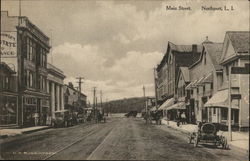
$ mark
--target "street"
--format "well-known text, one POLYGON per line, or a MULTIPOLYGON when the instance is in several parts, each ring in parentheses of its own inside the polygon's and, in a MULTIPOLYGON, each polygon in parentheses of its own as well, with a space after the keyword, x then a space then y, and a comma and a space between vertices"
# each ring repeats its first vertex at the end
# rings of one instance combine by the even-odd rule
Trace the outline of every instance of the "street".
POLYGON ((130 160, 215 160, 239 160, 241 161, 248 160, 248 156, 244 153, 237 152, 232 150, 223 150, 219 148, 215 148, 211 145, 200 145, 195 149, 192 144, 188 144, 186 135, 176 130, 169 128, 165 125, 146 125, 144 120, 141 118, 108 118, 107 123, 100 123, 96 124, 92 123, 87 123, 65 128, 54 128, 20 136, 18 136, 1 140, 1 159, 9 160, 12 159, 24 159, 53 160, 58 159, 62 160, 66 159, 73 160, 77 159, 80 160, 130 160))

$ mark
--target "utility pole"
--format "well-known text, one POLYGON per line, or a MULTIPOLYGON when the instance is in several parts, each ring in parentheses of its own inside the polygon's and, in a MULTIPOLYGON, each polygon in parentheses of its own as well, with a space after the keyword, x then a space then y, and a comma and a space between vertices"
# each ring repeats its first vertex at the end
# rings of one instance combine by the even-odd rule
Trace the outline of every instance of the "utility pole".
POLYGON ((81 94, 81 84, 84 82, 81 80, 85 78, 83 77, 77 77, 76 79, 80 80, 77 82, 79 85, 79 91, 81 94))
POLYGON ((148 123, 148 117, 147 119, 148 115, 147 102, 145 95, 145 86, 143 84, 143 96, 145 101, 145 105, 146 115, 146 123, 148 123))
POLYGON ((78 102, 81 109, 82 106, 80 97, 81 95, 81 84, 84 82, 81 80, 85 78, 83 77, 77 77, 76 79, 80 80, 77 82, 79 85, 79 89, 78 98, 78 102))
POLYGON ((21 18, 21 0, 19 0, 19 15, 21 18))
POLYGON ((232 121, 231 116, 231 100, 232 102, 231 97, 231 66, 229 66, 229 71, 228 86, 228 95, 229 93, 228 98, 229 103, 228 101, 229 105, 228 112, 228 133, 229 141, 232 141, 232 136, 231 123, 231 119, 232 121))
POLYGON ((96 112, 95 108, 96 104, 95 101, 96 103, 96 98, 95 100, 96 96, 95 97, 96 93, 96 87, 93 87, 93 108, 94 114, 94 118, 96 118, 96 112))
POLYGON ((155 104, 157 111, 158 109, 158 102, 157 104, 158 99, 157 90, 156 77, 156 68, 154 68, 154 77, 155 91, 155 104))
POLYGON ((104 115, 104 110, 102 106, 102 93, 103 95, 102 90, 100 90, 100 106, 103 113, 104 115))

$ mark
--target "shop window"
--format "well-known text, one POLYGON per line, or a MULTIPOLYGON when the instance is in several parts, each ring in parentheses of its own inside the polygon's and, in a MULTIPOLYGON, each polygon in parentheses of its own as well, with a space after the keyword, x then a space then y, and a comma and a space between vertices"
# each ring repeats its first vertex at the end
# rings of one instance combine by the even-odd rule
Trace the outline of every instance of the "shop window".
POLYGON ((228 113, 227 108, 221 108, 221 114, 222 120, 227 120, 227 117, 228 113))
POLYGON ((16 97, 4 96, 0 96, 0 125, 17 124, 17 99, 16 97))

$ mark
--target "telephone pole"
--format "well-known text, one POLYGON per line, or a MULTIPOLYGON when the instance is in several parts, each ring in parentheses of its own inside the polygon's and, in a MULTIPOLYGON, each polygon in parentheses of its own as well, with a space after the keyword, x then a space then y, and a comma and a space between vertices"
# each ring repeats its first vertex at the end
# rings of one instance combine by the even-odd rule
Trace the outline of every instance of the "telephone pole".
POLYGON ((85 78, 83 77, 77 77, 76 79, 80 80, 77 82, 79 85, 78 91, 79 89, 78 98, 78 102, 80 107, 78 108, 82 108, 82 103, 80 98, 81 96, 81 84, 84 82, 81 80, 85 78))
MULTIPOLYGON (((103 95, 102 90, 100 90, 100 105, 102 112, 104 112, 102 105, 102 93, 103 95)), ((105 113, 103 113, 103 114, 104 114, 105 113)))
POLYGON ((95 101, 96 103, 96 98, 95 100, 96 96, 95 97, 96 93, 96 87, 93 87, 93 108, 94 114, 94 118, 96 118, 96 108, 95 110, 96 106, 95 108, 96 104, 95 101))
POLYGON ((148 110, 147 107, 147 100, 145 94, 145 86, 143 86, 143 94, 145 102, 146 114, 148 110))
POLYGON ((158 102, 157 104, 158 99, 157 90, 156 77, 156 68, 154 68, 154 77, 155 91, 155 104, 157 111, 158 109, 158 102))
POLYGON ((84 82, 81 80, 85 78, 83 77, 77 77, 76 79, 80 80, 77 82, 79 85, 79 91, 81 94, 81 84, 84 82))

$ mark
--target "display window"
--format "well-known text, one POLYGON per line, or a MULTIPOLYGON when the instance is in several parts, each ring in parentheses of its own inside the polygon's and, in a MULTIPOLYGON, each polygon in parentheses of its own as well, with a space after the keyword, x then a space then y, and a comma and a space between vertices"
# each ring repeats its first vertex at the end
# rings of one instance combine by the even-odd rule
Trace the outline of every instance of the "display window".
POLYGON ((17 100, 18 100, 16 96, 4 96, 0 95, 0 125, 17 124, 17 100))

